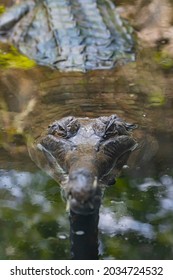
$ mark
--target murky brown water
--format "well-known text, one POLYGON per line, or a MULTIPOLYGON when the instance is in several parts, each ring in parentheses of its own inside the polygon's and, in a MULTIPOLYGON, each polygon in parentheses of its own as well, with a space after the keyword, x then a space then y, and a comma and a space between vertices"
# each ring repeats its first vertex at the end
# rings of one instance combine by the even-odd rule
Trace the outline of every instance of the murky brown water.
MULTIPOLYGON (((173 172, 173 98, 172 91, 173 85, 172 72, 173 66, 166 67, 162 60, 158 60, 158 53, 154 48, 137 49, 137 58, 136 62, 108 71, 92 71, 88 73, 59 73, 50 69, 37 66, 27 69, 0 66, 0 208, 0 259, 70 259, 69 230, 69 220, 57 184, 37 168, 28 155, 26 144, 28 137, 37 137, 52 121, 68 115, 93 117, 116 114, 128 121, 138 124, 138 128, 135 132, 135 136, 138 140, 140 149, 130 159, 129 166, 118 180, 116 185, 106 190, 100 213, 99 228, 99 254, 101 259, 173 259, 173 172)), ((0 50, 8 51, 6 46, 0 44, 0 50)))

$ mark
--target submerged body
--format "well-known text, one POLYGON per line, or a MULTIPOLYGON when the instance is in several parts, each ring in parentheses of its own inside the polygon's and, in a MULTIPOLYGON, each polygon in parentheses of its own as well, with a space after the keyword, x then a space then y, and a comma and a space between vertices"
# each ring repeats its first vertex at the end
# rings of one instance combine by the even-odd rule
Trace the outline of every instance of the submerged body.
POLYGON ((50 66, 65 71, 83 71, 97 69, 109 69, 114 67, 118 63, 134 60, 133 45, 133 41, 131 32, 131 28, 127 26, 118 14, 114 5, 110 0, 62 0, 58 1, 54 0, 44 0, 40 1, 23 1, 22 4, 16 5, 6 11, 0 18, 0 33, 1 39, 6 39, 16 46, 22 53, 35 60, 40 64, 50 66))
POLYGON ((126 123, 116 116, 113 115, 109 117, 102 117, 94 119, 86 118, 67 117, 55 122, 49 126, 48 130, 33 144, 29 146, 30 155, 37 165, 42 168, 58 182, 61 186, 70 208, 73 212, 81 214, 87 214, 99 209, 102 190, 102 186, 113 184, 115 179, 122 167, 126 163, 131 152, 135 149, 137 145, 136 141, 132 137, 130 131, 134 129, 134 125, 126 123))

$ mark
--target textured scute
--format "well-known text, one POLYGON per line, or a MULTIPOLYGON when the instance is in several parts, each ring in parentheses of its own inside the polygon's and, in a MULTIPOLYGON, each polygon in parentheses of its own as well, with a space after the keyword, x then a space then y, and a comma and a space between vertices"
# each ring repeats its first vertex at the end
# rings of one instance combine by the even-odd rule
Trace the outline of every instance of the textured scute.
MULTIPOLYGON (((34 144, 35 147, 33 152, 34 156, 38 153, 42 152, 44 154, 42 167, 45 169, 55 166, 56 174, 56 180, 57 178, 57 163, 60 167, 59 170, 63 170, 68 175, 79 170, 84 170, 91 173, 93 180, 97 176, 99 180, 110 173, 112 177, 112 172, 116 175, 117 167, 116 169, 117 160, 126 153, 131 152, 135 149, 137 144, 131 135, 131 131, 135 128, 131 126, 130 130, 126 129, 126 123, 115 115, 107 117, 102 117, 93 119, 87 118, 83 118, 67 117, 52 123, 39 138, 37 138, 34 144), (116 172, 113 172, 114 168, 116 172), (45 163, 46 160, 47 166, 45 163)), ((33 159, 39 166, 41 166, 40 155, 39 157, 39 163, 33 159)), ((61 184, 61 180, 57 182, 61 184)))
POLYGON ((109 0, 58 0, 43 0, 36 2, 35 6, 31 8, 29 12, 15 25, 10 36, 11 41, 18 47, 20 51, 31 58, 36 60, 39 64, 48 65, 64 71, 70 71, 74 70, 85 71, 91 69, 109 69, 115 66, 118 61, 129 61, 134 59, 133 48, 133 40, 131 35, 120 18, 113 3, 109 0))
POLYGON ((87 214, 92 213, 98 209, 100 205, 103 186, 112 184, 124 165, 127 161, 132 151, 137 147, 137 143, 130 133, 136 127, 128 124, 115 115, 110 116, 105 116, 98 118, 78 118, 71 116, 52 122, 45 131, 33 142, 28 145, 28 149, 31 157, 34 162, 56 180, 60 184, 63 195, 67 200, 70 208, 73 212, 81 214, 87 214))

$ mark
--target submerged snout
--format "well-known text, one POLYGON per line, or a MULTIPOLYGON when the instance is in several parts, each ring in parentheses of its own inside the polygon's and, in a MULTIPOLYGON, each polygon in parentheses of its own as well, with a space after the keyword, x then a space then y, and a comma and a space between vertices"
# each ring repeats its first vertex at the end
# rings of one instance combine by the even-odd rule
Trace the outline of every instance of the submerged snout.
POLYGON ((67 200, 67 206, 73 212, 86 215, 99 209, 101 201, 102 193, 104 186, 112 184, 124 165, 127 161, 130 154, 136 147, 138 143, 131 137, 131 132, 136 126, 126 123, 115 115, 107 117, 100 117, 95 119, 68 117, 52 123, 47 129, 45 134, 37 139, 30 150, 31 156, 38 166, 45 170, 50 175, 60 184, 63 194, 67 200))
POLYGON ((70 209, 74 212, 80 214, 87 214, 91 213, 99 209, 101 198, 101 190, 98 185, 97 178, 97 177, 93 175, 91 171, 84 169, 81 168, 70 173, 69 176, 68 184, 67 188, 68 192, 67 194, 67 198, 69 202, 70 209))

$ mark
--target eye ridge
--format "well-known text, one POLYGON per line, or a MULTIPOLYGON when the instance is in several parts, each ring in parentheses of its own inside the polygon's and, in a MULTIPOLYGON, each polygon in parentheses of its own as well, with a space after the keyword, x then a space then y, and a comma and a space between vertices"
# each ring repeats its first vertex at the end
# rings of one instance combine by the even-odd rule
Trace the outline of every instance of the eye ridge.
POLYGON ((57 122, 58 123, 53 123, 53 124, 48 126, 48 135, 58 136, 60 137, 64 137, 66 136, 66 132, 64 128, 57 122))
POLYGON ((52 124, 48 126, 48 134, 52 135, 56 137, 60 137, 65 138, 67 139, 72 137, 75 136, 80 126, 80 124, 76 118, 72 117, 67 117, 69 118, 64 118, 60 121, 56 121, 52 123, 52 124))
POLYGON ((135 127, 132 125, 126 123, 119 118, 115 115, 113 115, 109 117, 101 117, 95 121, 93 125, 93 129, 95 134, 103 139, 103 140, 108 139, 112 137, 123 135, 129 135, 130 130, 133 130, 135 127))

